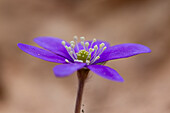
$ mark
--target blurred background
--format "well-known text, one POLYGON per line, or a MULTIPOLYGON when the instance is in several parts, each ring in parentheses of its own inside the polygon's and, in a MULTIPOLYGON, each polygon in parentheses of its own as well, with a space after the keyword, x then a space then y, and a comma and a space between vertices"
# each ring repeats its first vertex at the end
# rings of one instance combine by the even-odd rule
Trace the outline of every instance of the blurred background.
POLYGON ((89 78, 86 83, 83 99, 83 108, 86 113, 170 113, 170 44, 170 0, 0 0, 0 113, 73 113, 76 95, 77 85, 77 77, 75 72, 72 76, 64 78, 56 78, 53 73, 52 69, 56 64, 40 60, 24 53, 17 47, 17 43, 21 42, 34 45, 33 38, 40 36, 50 36, 62 38, 67 41, 71 41, 74 35, 81 36, 85 36, 87 40, 95 38, 107 41, 113 45, 123 43, 139 43, 147 46, 151 48, 152 52, 151 54, 145 54, 134 57, 108 62, 107 65, 117 70, 126 81, 123 83, 118 83, 104 79, 96 75, 91 72, 89 78))

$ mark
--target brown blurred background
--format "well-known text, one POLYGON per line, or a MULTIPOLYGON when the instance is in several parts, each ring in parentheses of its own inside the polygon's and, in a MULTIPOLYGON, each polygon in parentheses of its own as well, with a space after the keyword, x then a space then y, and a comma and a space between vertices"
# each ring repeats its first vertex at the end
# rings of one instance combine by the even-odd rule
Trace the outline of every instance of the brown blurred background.
POLYGON ((151 48, 152 52, 151 54, 146 54, 126 59, 118 60, 109 62, 106 64, 115 69, 122 75, 125 80, 124 83, 113 82, 102 78, 92 73, 86 84, 83 100, 83 108, 86 113, 170 113, 170 44, 170 0, 0 0, 0 113, 73 113, 76 95, 77 85, 77 78, 75 73, 71 76, 64 78, 56 78, 53 74, 52 69, 56 64, 43 61, 28 55, 18 49, 17 44, 18 42, 22 42, 35 45, 32 40, 36 37, 41 36, 52 36, 61 38, 67 41, 71 41, 74 35, 84 36, 88 39, 91 39, 95 38, 108 41, 113 45, 121 43, 138 43, 143 44, 151 48))

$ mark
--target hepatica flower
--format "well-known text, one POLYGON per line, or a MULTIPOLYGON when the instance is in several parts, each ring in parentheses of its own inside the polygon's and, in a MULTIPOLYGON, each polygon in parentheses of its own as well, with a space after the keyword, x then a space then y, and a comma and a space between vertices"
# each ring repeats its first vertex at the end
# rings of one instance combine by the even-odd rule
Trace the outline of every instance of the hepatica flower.
POLYGON ((42 47, 43 48, 40 48, 33 46, 25 44, 20 43, 19 42, 18 47, 25 52, 35 57, 48 61, 58 63, 63 63, 60 65, 55 66, 53 70, 55 75, 58 77, 63 77, 71 75, 74 72, 83 68, 85 68, 89 69, 93 72, 102 77, 107 79, 119 82, 123 82, 123 78, 113 69, 109 67, 104 65, 107 61, 112 60, 123 58, 125 58, 143 53, 148 53, 152 51, 147 47, 143 45, 130 43, 122 44, 111 46, 108 42, 94 39, 91 41, 85 41, 85 37, 80 37, 81 40, 78 44, 78 39, 75 35, 73 42, 72 40, 69 44, 63 40, 58 38, 48 37, 39 37, 34 39, 34 40, 38 45, 42 47))
POLYGON ((34 39, 34 40, 38 45, 42 47, 42 48, 20 43, 18 45, 19 48, 25 52, 33 56, 50 62, 61 63, 60 65, 56 65, 53 70, 55 75, 58 77, 65 77, 70 75, 76 71, 78 72, 79 83, 79 87, 77 95, 77 99, 76 104, 75 113, 80 113, 80 108, 82 97, 84 82, 87 77, 88 73, 90 70, 98 75, 102 77, 113 81, 122 82, 124 81, 122 77, 119 75, 117 71, 109 67, 104 65, 107 61, 112 60, 123 58, 125 58, 144 53, 150 53, 151 51, 149 48, 143 45, 139 44, 130 43, 122 44, 111 46, 108 42, 94 39, 90 41, 85 41, 85 37, 80 37, 80 41, 78 44, 78 39, 75 35, 74 40, 69 43, 63 40, 58 38, 48 37, 39 37, 34 39))

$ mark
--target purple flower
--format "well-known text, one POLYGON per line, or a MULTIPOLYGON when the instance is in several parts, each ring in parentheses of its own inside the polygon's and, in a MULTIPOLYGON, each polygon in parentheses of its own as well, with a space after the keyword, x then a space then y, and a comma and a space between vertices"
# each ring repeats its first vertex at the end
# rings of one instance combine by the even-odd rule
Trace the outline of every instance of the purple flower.
POLYGON ((80 43, 77 42, 78 38, 75 36, 73 41, 69 43, 68 43, 63 40, 58 38, 48 37, 39 37, 34 39, 34 40, 38 45, 42 47, 42 48, 20 43, 18 45, 19 48, 25 52, 33 56, 50 62, 61 63, 63 64, 55 66, 53 70, 55 75, 58 77, 63 77, 68 76, 74 72, 83 68, 88 69, 102 77, 107 79, 119 82, 123 82, 124 81, 122 77, 118 74, 118 72, 111 68, 103 65, 107 62, 107 61, 116 59, 125 58, 143 53, 150 53, 151 51, 149 48, 143 45, 130 43, 122 44, 112 46, 107 42, 99 40, 94 39, 91 41, 85 41, 85 37, 80 37, 81 41, 80 43))

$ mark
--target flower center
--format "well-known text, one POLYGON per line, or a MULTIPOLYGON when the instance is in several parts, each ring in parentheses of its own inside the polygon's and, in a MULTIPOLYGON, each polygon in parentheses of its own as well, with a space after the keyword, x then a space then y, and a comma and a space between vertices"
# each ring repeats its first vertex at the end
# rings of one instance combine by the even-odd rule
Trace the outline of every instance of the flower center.
POLYGON ((76 52, 77 56, 77 60, 82 60, 85 64, 87 59, 89 62, 91 58, 91 54, 89 54, 89 52, 84 50, 80 50, 77 54, 76 52))
MULTIPOLYGON (((78 39, 76 35, 74 38, 74 39, 75 40, 70 42, 70 47, 67 46, 65 41, 62 41, 62 45, 64 46, 71 57, 74 61, 75 62, 80 62, 88 64, 86 65, 92 64, 97 60, 101 57, 100 56, 106 48, 105 44, 103 43, 102 43, 99 45, 97 45, 93 46, 93 45, 96 41, 96 39, 93 39, 93 40, 89 46, 89 42, 85 42, 84 43, 85 39, 84 37, 80 37, 81 41, 80 45, 81 44, 83 48, 83 49, 80 50, 79 46, 80 47, 77 42, 78 39)), ((66 64, 67 63, 70 63, 68 59, 65 59, 66 64)))

